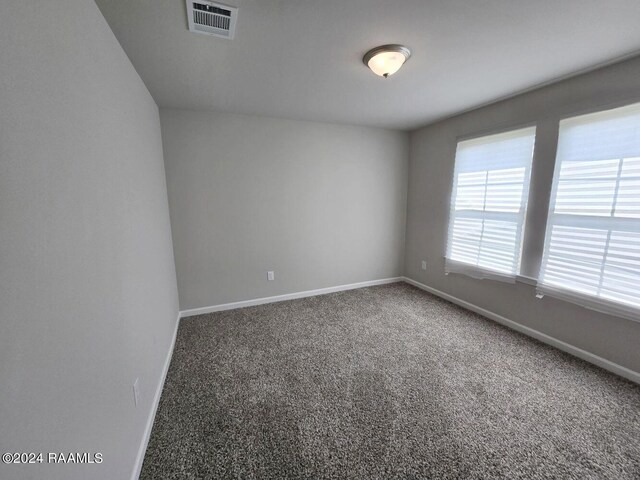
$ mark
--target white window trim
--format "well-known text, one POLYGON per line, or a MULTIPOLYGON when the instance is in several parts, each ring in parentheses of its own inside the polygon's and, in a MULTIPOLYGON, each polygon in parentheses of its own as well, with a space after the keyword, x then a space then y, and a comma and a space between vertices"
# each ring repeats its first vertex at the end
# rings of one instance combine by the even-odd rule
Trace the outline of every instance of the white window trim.
POLYGON ((480 280, 486 279, 504 282, 507 283, 515 283, 517 276, 515 276, 492 270, 478 266, 456 261, 445 257, 445 275, 449 275, 451 273, 458 274, 462 274, 475 279, 480 280))
MULTIPOLYGON (((610 230, 638 232, 638 219, 625 217, 609 217, 556 213, 553 210, 559 184, 559 176, 562 162, 558 158, 560 145, 561 121, 600 113, 605 114, 611 110, 640 105, 635 103, 590 109, 586 112, 564 116, 558 124, 558 141, 551 194, 549 200, 549 207, 543 253, 539 260, 541 265, 539 277, 536 281, 536 297, 541 298, 547 296, 565 301, 602 313, 640 322, 640 308, 621 302, 604 298, 555 285, 546 285, 542 281, 544 254, 548 249, 551 238, 551 232, 554 225, 563 225, 593 228, 594 223, 607 223, 610 230)), ((620 177, 616 178, 616 192, 619 187, 620 177)), ((620 158, 620 169, 624 158, 620 158)))
MULTIPOLYGON (((486 279, 510 283, 515 283, 516 279, 521 278, 520 274, 523 258, 523 251, 528 208, 529 195, 531 191, 531 176, 533 169, 533 160, 535 156, 535 146, 537 139, 537 122, 508 126, 501 128, 468 135, 458 136, 456 140, 456 152, 454 156, 454 167, 451 194, 449 201, 450 206, 449 211, 447 235, 445 246, 446 252, 444 256, 445 264, 445 276, 451 273, 462 274, 478 280, 486 279), (516 237, 516 242, 519 246, 518 261, 515 274, 506 273, 472 264, 459 261, 449 258, 449 238, 451 238, 453 226, 453 220, 456 216, 454 202, 457 197, 457 190, 456 175, 458 166, 456 161, 457 147, 459 143, 471 140, 518 131, 528 129, 533 130, 534 140, 533 150, 531 154, 531 162, 526 170, 523 185, 525 189, 524 200, 524 206, 518 213, 512 212, 491 212, 490 215, 499 218, 516 217, 516 223, 522 226, 516 237)), ((467 212, 459 217, 471 217, 480 215, 480 212, 467 212)))
POLYGON ((640 309, 617 302, 607 300, 559 287, 547 287, 539 283, 536 289, 538 299, 547 296, 569 302, 597 312, 624 318, 638 322, 640 322, 640 309))

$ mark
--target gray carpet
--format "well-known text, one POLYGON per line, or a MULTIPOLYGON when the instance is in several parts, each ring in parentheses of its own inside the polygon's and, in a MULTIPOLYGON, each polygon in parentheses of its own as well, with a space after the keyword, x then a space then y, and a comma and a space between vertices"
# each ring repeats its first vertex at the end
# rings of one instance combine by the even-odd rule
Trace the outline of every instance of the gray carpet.
POLYGON ((198 478, 284 479, 505 478, 640 479, 640 387, 634 384, 406 284, 393 284, 182 319, 175 349, 140 478, 149 479, 198 478))

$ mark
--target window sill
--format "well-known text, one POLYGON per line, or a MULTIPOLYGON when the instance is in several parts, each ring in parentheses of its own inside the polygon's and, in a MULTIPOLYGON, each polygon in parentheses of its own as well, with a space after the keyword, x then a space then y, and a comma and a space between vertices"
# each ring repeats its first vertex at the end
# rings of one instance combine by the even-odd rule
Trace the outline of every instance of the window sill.
POLYGON ((516 281, 520 283, 526 284, 532 286, 537 286, 537 280, 534 278, 526 276, 521 275, 517 275, 516 277, 516 281))

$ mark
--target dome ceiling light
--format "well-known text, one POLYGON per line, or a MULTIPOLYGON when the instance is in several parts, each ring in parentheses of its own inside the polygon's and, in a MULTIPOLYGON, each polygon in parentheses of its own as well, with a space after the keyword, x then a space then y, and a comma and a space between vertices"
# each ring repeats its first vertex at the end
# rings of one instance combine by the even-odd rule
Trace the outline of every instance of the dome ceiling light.
POLYGON ((397 72, 411 55, 411 51, 405 46, 393 44, 376 47, 372 49, 365 54, 362 61, 366 65, 377 75, 387 78, 397 72))

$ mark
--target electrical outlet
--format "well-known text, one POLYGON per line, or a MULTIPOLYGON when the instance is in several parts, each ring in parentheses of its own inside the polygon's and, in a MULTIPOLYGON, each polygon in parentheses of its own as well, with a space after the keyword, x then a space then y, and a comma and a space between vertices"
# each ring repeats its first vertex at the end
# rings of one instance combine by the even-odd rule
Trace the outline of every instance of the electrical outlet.
POLYGON ((427 268, 427 262, 426 260, 422 260, 421 265, 422 270, 426 270, 427 268))
POLYGON ((268 281, 271 281, 275 280, 275 276, 274 271, 268 271, 267 273, 267 277, 268 281))
POLYGON ((140 399, 139 384, 139 378, 136 378, 136 379, 133 385, 134 401, 136 407, 137 407, 140 399))

